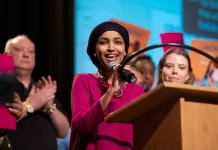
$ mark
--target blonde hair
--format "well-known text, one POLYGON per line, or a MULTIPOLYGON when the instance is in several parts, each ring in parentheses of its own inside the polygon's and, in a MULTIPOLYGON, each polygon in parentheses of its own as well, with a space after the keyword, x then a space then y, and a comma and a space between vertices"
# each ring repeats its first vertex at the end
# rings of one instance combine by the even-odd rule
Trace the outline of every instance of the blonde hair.
POLYGON ((27 35, 23 34, 19 35, 16 36, 16 37, 9 39, 6 43, 4 51, 5 54, 8 54, 11 50, 13 46, 13 45, 17 40, 21 39, 25 39, 29 40, 34 46, 34 44, 27 35))
POLYGON ((162 70, 164 66, 166 59, 168 56, 169 55, 174 53, 175 54, 181 55, 185 57, 187 59, 188 63, 189 79, 183 84, 193 84, 195 77, 193 73, 192 74, 191 60, 189 56, 185 51, 178 48, 174 48, 174 47, 170 49, 164 54, 164 55, 161 59, 158 66, 158 80, 157 85, 162 83, 163 82, 162 77, 162 70))

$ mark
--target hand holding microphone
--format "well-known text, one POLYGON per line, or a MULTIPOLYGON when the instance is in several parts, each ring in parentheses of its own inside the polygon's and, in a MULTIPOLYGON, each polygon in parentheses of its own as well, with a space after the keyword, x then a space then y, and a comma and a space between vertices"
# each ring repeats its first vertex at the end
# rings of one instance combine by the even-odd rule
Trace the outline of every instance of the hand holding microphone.
MULTIPOLYGON (((137 79, 135 75, 130 71, 122 68, 119 66, 118 65, 117 71, 121 78, 122 79, 125 81, 132 83, 136 83, 137 79)), ((108 66, 110 68, 108 69, 114 70, 114 69, 117 64, 117 63, 113 61, 111 62, 110 62, 108 66)))
MULTIPOLYGON (((127 70, 123 71, 120 69, 123 69, 119 67, 121 66, 115 62, 111 62, 110 64, 109 62, 108 68, 113 71, 112 77, 112 81, 111 85, 107 90, 106 92, 100 100, 100 102, 103 112, 107 106, 112 98, 113 97, 120 94, 121 92, 124 88, 126 82, 125 81, 127 80, 121 79, 122 76, 123 78, 128 74, 124 72, 128 71, 127 70), (122 72, 126 74, 121 76, 122 72), (119 71, 117 70, 121 70, 121 73, 120 75, 119 71)), ((125 77, 125 78, 126 79, 128 78, 125 77)))

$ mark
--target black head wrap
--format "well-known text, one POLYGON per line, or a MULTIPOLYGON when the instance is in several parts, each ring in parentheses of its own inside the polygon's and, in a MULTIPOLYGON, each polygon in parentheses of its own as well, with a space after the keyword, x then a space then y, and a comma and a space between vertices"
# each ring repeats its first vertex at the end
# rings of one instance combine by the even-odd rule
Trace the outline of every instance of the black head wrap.
POLYGON ((100 69, 100 63, 98 59, 94 55, 96 51, 96 45, 99 38, 104 32, 109 31, 115 31, 119 33, 123 39, 125 44, 125 49, 126 53, 128 53, 129 43, 129 36, 128 32, 124 27, 117 23, 109 21, 108 21, 100 24, 93 29, 90 35, 88 43, 87 52, 91 60, 95 66, 99 69, 100 69))

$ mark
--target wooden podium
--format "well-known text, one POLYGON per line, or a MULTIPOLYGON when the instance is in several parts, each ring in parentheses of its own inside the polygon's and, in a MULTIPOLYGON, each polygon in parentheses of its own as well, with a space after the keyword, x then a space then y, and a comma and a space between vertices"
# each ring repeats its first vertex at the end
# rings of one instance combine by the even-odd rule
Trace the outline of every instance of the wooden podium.
POLYGON ((105 118, 105 121, 112 122, 132 123, 134 126, 134 150, 140 150, 144 149, 147 150, 218 150, 218 89, 205 87, 172 83, 164 83, 147 93, 146 93, 130 103, 119 109, 105 118))

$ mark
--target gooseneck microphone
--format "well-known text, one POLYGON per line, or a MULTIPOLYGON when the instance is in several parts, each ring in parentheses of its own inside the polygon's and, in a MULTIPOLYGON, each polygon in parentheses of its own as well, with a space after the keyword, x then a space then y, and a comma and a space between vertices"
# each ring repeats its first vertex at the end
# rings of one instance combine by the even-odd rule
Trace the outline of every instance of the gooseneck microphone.
POLYGON ((158 48, 167 46, 174 47, 184 48, 195 52, 209 59, 215 63, 218 64, 218 60, 209 54, 197 48, 190 46, 182 44, 174 43, 165 43, 161 44, 158 44, 149 46, 135 52, 129 56, 120 64, 121 66, 120 68, 122 69, 128 62, 140 54, 144 53, 150 50, 153 50, 158 48))
MULTIPOLYGON (((151 50, 166 46, 174 47, 178 47, 188 49, 197 53, 204 56, 205 57, 211 60, 215 63, 218 64, 218 60, 209 54, 201 50, 194 47, 182 44, 174 43, 164 43, 162 44, 152 45, 148 47, 146 47, 142 49, 137 51, 132 54, 122 62, 118 68, 118 72, 123 80, 126 80, 124 81, 135 83, 137 79, 136 78, 134 74, 129 71, 124 69, 125 65, 131 60, 138 55, 142 53, 144 53, 150 50, 151 50)), ((116 64, 116 62, 111 62, 108 67, 112 69, 116 64)))
MULTIPOLYGON (((130 71, 120 67, 119 65, 117 71, 118 72, 120 76, 123 80, 128 82, 131 83, 136 83, 137 79, 135 75, 130 71)), ((112 70, 113 70, 117 63, 114 61, 113 61, 109 63, 108 68, 112 70)))

